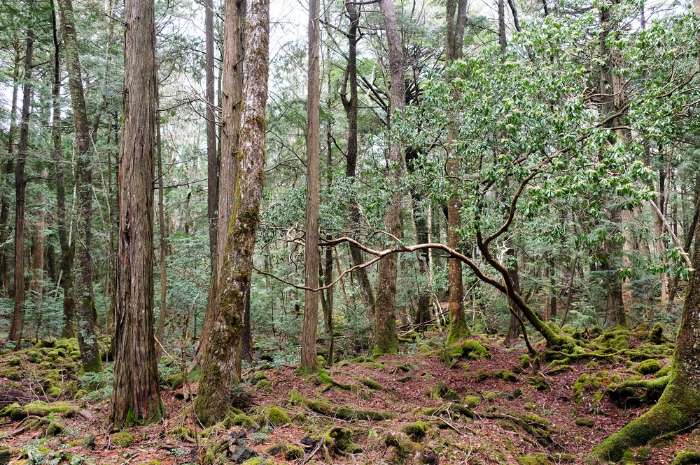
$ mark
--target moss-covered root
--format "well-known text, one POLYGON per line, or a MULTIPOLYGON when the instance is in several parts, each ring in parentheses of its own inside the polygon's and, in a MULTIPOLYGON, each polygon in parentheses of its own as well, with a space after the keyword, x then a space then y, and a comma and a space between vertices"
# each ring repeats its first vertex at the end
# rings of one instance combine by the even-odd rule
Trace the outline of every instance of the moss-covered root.
POLYGON ((658 437, 679 432, 696 422, 700 411, 700 390, 696 387, 683 385, 676 379, 672 379, 656 405, 639 418, 629 423, 620 430, 607 438, 591 452, 591 458, 597 461, 619 461, 627 449, 643 445, 658 437))
POLYGON ((692 451, 681 451, 676 455, 670 465, 683 465, 700 464, 700 452, 692 451))

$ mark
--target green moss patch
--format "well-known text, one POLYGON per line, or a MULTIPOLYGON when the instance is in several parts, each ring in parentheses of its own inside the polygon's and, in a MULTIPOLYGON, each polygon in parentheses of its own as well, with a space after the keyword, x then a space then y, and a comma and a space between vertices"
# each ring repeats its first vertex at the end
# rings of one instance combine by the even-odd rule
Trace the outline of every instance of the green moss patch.
POLYGON ((126 431, 115 432, 111 437, 111 442, 116 446, 122 448, 128 448, 133 444, 135 440, 134 436, 130 433, 126 431))

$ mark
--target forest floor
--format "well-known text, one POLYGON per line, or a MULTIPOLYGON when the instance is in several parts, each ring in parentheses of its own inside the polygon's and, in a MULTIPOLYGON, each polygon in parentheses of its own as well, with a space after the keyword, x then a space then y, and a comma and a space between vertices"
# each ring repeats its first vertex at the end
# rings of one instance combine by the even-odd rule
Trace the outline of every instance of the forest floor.
MULTIPOLYGON (((303 377, 292 367, 272 367, 263 361, 245 371, 253 401, 246 413, 231 413, 226 420, 206 430, 196 425, 191 404, 196 382, 184 383, 175 369, 164 381, 162 395, 167 414, 162 423, 109 433, 109 386, 105 384, 106 375, 76 375, 78 362, 74 340, 61 340, 0 356, 0 407, 5 406, 0 419, 0 464, 56 464, 61 463, 128 464, 245 463, 249 465, 293 463, 381 464, 385 463, 554 465, 560 463, 582 463, 594 445, 648 408, 638 393, 613 403, 610 388, 628 377, 651 378, 660 374, 639 374, 669 365, 672 344, 652 344, 636 332, 617 333, 590 339, 607 343, 604 352, 616 355, 602 359, 533 366, 522 347, 505 348, 500 339, 483 336, 474 337, 459 351, 441 346, 437 339, 418 338, 417 342, 404 344, 403 354, 343 361, 317 376, 303 377), (648 357, 661 363, 641 361, 651 369, 641 369, 640 354, 654 354, 648 357), (626 351, 633 359, 620 355, 626 351)), ((691 432, 630 452, 626 463, 669 464, 680 450, 700 450, 700 432, 691 432)))

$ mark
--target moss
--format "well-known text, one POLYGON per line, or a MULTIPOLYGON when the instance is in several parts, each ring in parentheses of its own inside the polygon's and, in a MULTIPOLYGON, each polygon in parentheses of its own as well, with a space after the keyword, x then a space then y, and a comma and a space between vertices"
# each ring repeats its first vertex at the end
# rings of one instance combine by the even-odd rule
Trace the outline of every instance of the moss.
POLYGON ((628 328, 618 327, 602 334, 591 342, 604 352, 617 351, 627 349, 630 347, 630 340, 631 334, 628 328))
POLYGON ((578 417, 575 419, 575 423, 577 426, 586 427, 593 427, 595 423, 594 419, 590 417, 578 417))
POLYGON ((468 339, 448 344, 445 349, 443 358, 448 364, 457 360, 477 360, 490 357, 490 354, 487 348, 483 346, 480 342, 474 339, 468 339))
POLYGON ((9 447, 5 446, 0 446, 0 465, 5 465, 9 463, 12 458, 12 454, 13 455, 12 451, 9 447))
MULTIPOLYGON (((605 460, 619 460, 627 449, 645 444, 651 440, 665 434, 677 432, 693 424, 700 409, 700 394, 696 386, 682 384, 684 380, 672 377, 657 404, 639 418, 629 423, 620 430, 608 437, 594 449, 591 455, 596 459, 605 460)), ((676 376, 675 372, 670 376, 676 376)))
POLYGON ((295 389, 291 389, 289 395, 289 404, 293 406, 297 405, 301 405, 304 403, 304 399, 300 392, 295 389))
POLYGON ((272 392, 272 384, 270 381, 266 379, 262 379, 255 384, 255 387, 257 391, 268 393, 272 392))
POLYGON ((50 421, 46 429, 46 436, 57 436, 64 432, 65 428, 65 425, 59 421, 55 420, 50 420, 50 421))
MULTIPOLYGON (((260 428, 258 424, 254 419, 247 415, 243 413, 236 413, 229 416, 225 419, 224 423, 227 428, 229 428, 232 426, 240 426, 247 429, 255 429, 260 428)), ((288 423, 288 421, 285 423, 280 423, 283 424, 288 423)))
POLYGON ((340 454, 340 455, 357 453, 361 451, 361 448, 353 442, 352 433, 349 429, 341 427, 334 426, 325 433, 322 438, 323 444, 331 454, 340 454))
POLYGON ((96 444, 96 439, 94 435, 92 434, 87 434, 82 440, 82 445, 87 448, 90 449, 94 449, 96 444))
POLYGON ((474 408, 478 406, 481 402, 481 398, 479 396, 475 395, 468 395, 464 397, 463 402, 466 406, 470 408, 474 408))
POLYGON ((573 386, 574 400, 578 403, 582 402, 584 398, 587 400, 592 399, 598 404, 602 398, 602 393, 605 388, 610 385, 621 380, 619 375, 609 373, 608 371, 599 371, 594 373, 583 373, 578 377, 573 386))
POLYGON ((184 382, 185 382, 186 378, 184 373, 179 372, 166 377, 163 381, 166 385, 170 387, 171 389, 176 390, 183 386, 184 382))
POLYGON ((27 416, 25 411, 19 403, 15 402, 4 407, 0 412, 0 416, 4 417, 7 416, 14 420, 21 420, 27 416))
POLYGON ((517 457, 518 465, 551 465, 552 462, 548 459, 547 455, 543 453, 536 453, 524 455, 517 457))
POLYGON ((670 465, 681 465, 700 464, 700 452, 694 451, 679 451, 675 456, 670 465))
POLYGON ((44 417, 53 414, 69 417, 75 415, 78 411, 78 407, 72 403, 61 401, 48 403, 43 401, 34 401, 22 406, 17 403, 10 404, 0 411, 0 416, 8 416, 14 420, 18 420, 28 416, 33 416, 44 417))
POLYGON ((438 383, 430 392, 430 396, 434 399, 438 400, 441 399, 451 401, 459 401, 459 395, 452 389, 443 383, 438 383))
POLYGON ((385 438, 385 446, 392 449, 393 455, 389 460, 390 463, 403 463, 408 460, 415 450, 415 446, 409 439, 402 435, 398 434, 388 433, 385 438))
POLYGON ((7 367, 0 369, 0 377, 8 379, 14 381, 19 381, 22 379, 23 375, 19 368, 15 367, 7 367))
POLYGON ((130 447, 134 442, 135 438, 132 434, 126 431, 119 431, 121 432, 114 433, 111 438, 111 442, 117 447, 126 448, 130 447))
POLYGON ((265 459, 261 457, 255 456, 257 457, 252 457, 246 460, 241 464, 243 465, 267 465, 271 463, 265 459))
POLYGON ((381 390, 383 389, 381 384, 374 380, 370 378, 363 378, 359 380, 361 384, 373 390, 381 390))
POLYGON ((663 326, 659 323, 655 323, 653 327, 650 330, 646 338, 651 342, 655 344, 661 344, 665 342, 663 326))
POLYGON ((264 408, 262 413, 265 420, 269 425, 274 426, 279 426, 287 424, 291 421, 287 411, 284 408, 276 406, 269 406, 264 408))
POLYGON ((302 458, 304 455, 304 450, 300 447, 293 444, 287 443, 277 443, 267 449, 267 453, 274 456, 283 455, 286 460, 296 460, 302 458))
POLYGON ((607 391, 609 397, 613 403, 622 408, 631 407, 635 407, 647 404, 653 404, 660 398, 669 380, 669 376, 650 379, 630 379, 620 383, 610 386, 607 391))
POLYGON ((536 375, 529 378, 528 383, 538 391, 545 391, 551 389, 549 384, 544 377, 540 375, 536 375))
POLYGON ((189 442, 196 442, 196 437, 195 433, 192 429, 188 427, 183 425, 174 429, 172 432, 173 436, 182 441, 189 442))
POLYGON ((647 359, 638 363, 635 369, 637 372, 644 375, 657 373, 662 367, 661 362, 657 359, 647 359))
POLYGON ((500 370, 490 371, 480 370, 476 375, 476 381, 481 382, 488 379, 499 379, 510 382, 517 382, 518 379, 516 374, 511 371, 507 370, 500 370))
POLYGON ((388 419, 394 417, 391 413, 381 411, 358 409, 348 406, 337 406, 325 400, 306 400, 305 403, 308 408, 313 411, 320 414, 341 419, 350 421, 361 420, 379 421, 388 419))
POLYGON ((402 431, 413 441, 418 442, 422 440, 426 435, 429 428, 429 423, 422 421, 417 421, 403 426, 402 431))
POLYGON ((268 378, 265 372, 261 371, 256 371, 258 372, 253 373, 250 380, 251 384, 256 384, 260 381, 263 380, 267 380, 268 378))
POLYGON ((316 374, 315 383, 321 385, 325 385, 331 387, 336 387, 340 389, 348 391, 352 389, 352 386, 345 384, 339 382, 333 379, 327 371, 323 370, 318 370, 320 371, 316 374))

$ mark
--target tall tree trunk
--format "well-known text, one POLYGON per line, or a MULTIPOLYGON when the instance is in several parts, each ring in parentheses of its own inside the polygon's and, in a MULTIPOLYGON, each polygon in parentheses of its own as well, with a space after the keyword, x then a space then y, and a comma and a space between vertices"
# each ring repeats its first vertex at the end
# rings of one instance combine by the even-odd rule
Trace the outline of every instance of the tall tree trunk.
MULTIPOLYGON (((46 212, 44 208, 45 197, 41 191, 38 197, 38 210, 36 213, 31 265, 32 271, 32 276, 29 289, 31 298, 33 299, 35 326, 34 340, 38 340, 43 318, 42 309, 44 274, 45 233, 46 221, 46 212)), ((45 168, 41 175, 43 179, 48 178, 48 172, 45 168)))
POLYGON ((63 322, 62 337, 69 338, 75 336, 74 322, 75 310, 75 304, 73 292, 73 272, 74 244, 70 241, 69 222, 66 206, 66 196, 64 166, 65 162, 62 149, 61 124, 60 114, 61 110, 60 95, 60 52, 56 16, 52 1, 52 21, 54 52, 54 69, 52 91, 52 142, 53 146, 52 157, 54 172, 54 181, 56 193, 56 218, 59 243, 61 251, 60 266, 60 285, 63 291, 63 322))
MULTIPOLYGON (((374 354, 395 353, 398 349, 398 339, 396 331, 396 310, 397 256, 393 254, 379 261, 376 306, 374 317, 374 354)), ((393 0, 380 0, 380 8, 383 15, 389 53, 390 93, 390 111, 389 120, 392 124, 403 110, 405 103, 404 61, 403 47, 393 0)), ((390 179, 389 186, 393 191, 384 218, 384 226, 387 233, 400 239, 402 235, 401 224, 401 194, 399 188, 404 168, 404 163, 400 143, 392 137, 389 143, 388 172, 390 179)))
MULTIPOLYGON (((223 417, 231 406, 231 387, 240 380, 241 336, 246 294, 250 285, 253 253, 259 219, 259 213, 264 177, 266 112, 268 72, 269 0, 253 0, 246 21, 245 47, 246 53, 243 64, 243 73, 246 77, 243 96, 239 144, 236 159, 234 195, 225 247, 225 254, 222 258, 218 300, 220 307, 208 333, 209 341, 204 343, 201 366, 202 375, 194 408, 199 420, 205 424, 211 424, 223 417)), ((222 122, 230 128, 234 122, 226 119, 222 122)), ((224 109, 229 118, 237 113, 224 109)), ((225 68, 225 73, 236 70, 232 68, 225 68)), ((235 17, 227 17, 227 21, 239 19, 235 17)))
POLYGON ((213 270, 210 282, 208 305, 198 350, 199 358, 206 350, 205 344, 210 340, 208 333, 218 316, 219 308, 218 297, 220 293, 217 288, 221 271, 229 222, 233 204, 236 162, 238 154, 238 147, 243 82, 242 63, 244 55, 243 38, 243 26, 245 18, 246 2, 242 0, 225 0, 224 50, 223 65, 221 75, 222 86, 220 94, 221 113, 220 128, 221 133, 220 140, 221 153, 219 157, 218 206, 216 250, 216 266, 213 270))
POLYGON ((18 348, 23 334, 25 289, 24 270, 24 244, 26 189, 25 169, 29 140, 29 122, 31 114, 31 103, 33 88, 32 76, 34 33, 30 26, 26 33, 24 68, 23 98, 19 140, 15 170, 15 240, 14 249, 15 259, 14 282, 14 308, 9 335, 9 339, 15 342, 18 348))
POLYGON ((116 430, 132 422, 149 422, 159 420, 163 414, 159 391, 157 363, 154 339, 153 315, 153 200, 154 150, 157 82, 155 56, 154 0, 126 0, 124 18, 127 25, 125 32, 125 110, 121 160, 119 166, 119 237, 118 242, 117 303, 115 323, 115 356, 111 422, 116 430))
MULTIPOLYGON (((305 286, 312 289, 319 288, 319 218, 320 196, 320 17, 320 0, 310 0, 309 5, 308 38, 308 76, 307 99, 307 137, 306 141, 307 157, 307 178, 305 241, 305 286)), ((317 370, 316 347, 316 335, 318 315, 319 296, 317 291, 306 289, 305 294, 305 303, 301 342, 301 369, 306 372, 311 372, 317 370)))
MULTIPOLYGON (((456 341, 467 335, 468 331, 464 315, 463 302, 464 295, 462 273, 462 263, 454 258, 448 258, 449 303, 450 325, 448 341, 456 341)), ((466 0, 447 0, 447 59, 449 64, 462 57, 464 29, 466 22, 466 0)), ((458 232, 461 222, 460 210, 461 206, 457 195, 452 195, 447 201, 447 244, 454 249, 459 249, 460 238, 458 232)), ((460 176, 459 162, 454 153, 454 144, 457 130, 454 124, 448 124, 447 141, 448 152, 446 164, 446 175, 453 182, 459 183, 460 176)))
MULTIPOLYGON (((334 303, 334 286, 329 286, 325 292, 325 299, 323 291, 321 294, 324 302, 323 309, 327 343, 327 365, 332 365, 334 361, 333 307, 334 303)), ((326 139, 326 187, 329 193, 333 183, 332 123, 331 118, 328 118, 325 125, 326 139)), ((326 61, 327 65, 326 76, 327 95, 326 102, 326 111, 329 116, 333 112, 332 104, 331 53, 330 46, 326 45, 326 61)), ((324 252, 325 254, 322 278, 324 285, 329 285, 333 279, 333 248, 327 246, 324 252)), ((330 22, 329 12, 326 7, 324 15, 324 19, 327 24, 330 22)), ((330 239, 329 235, 325 236, 330 239)))
MULTIPOLYGON (((347 34, 348 42, 348 60, 345 75, 345 81, 341 93, 341 98, 347 118, 347 142, 346 165, 346 176, 354 180, 356 173, 356 169, 358 150, 358 110, 357 51, 359 20, 359 11, 352 0, 346 0, 345 4, 350 23, 347 34), (347 94, 348 86, 350 91, 349 98, 347 94)), ((359 268, 354 274, 358 277, 362 298, 369 311, 370 315, 374 315, 375 298, 366 268, 359 268)), ((353 229, 350 233, 354 237, 354 229, 358 227, 360 222, 360 211, 355 196, 350 201, 350 214, 349 223, 353 229)), ((350 251, 353 266, 358 266, 364 262, 362 250, 351 244, 350 251)))
MULTIPOLYGON (((518 339, 521 333, 523 317, 521 311, 518 306, 514 303, 512 299, 509 299, 509 304, 511 312, 510 317, 509 326, 505 340, 505 345, 508 346, 518 339)), ((512 281, 515 292, 521 294, 519 273, 516 250, 510 246, 506 251, 507 260, 506 264, 510 278, 512 281)))
POLYGON ((76 240, 80 279, 76 283, 75 290, 78 302, 79 321, 77 335, 81 353, 82 364, 85 371, 100 371, 101 363, 97 338, 95 333, 96 315, 92 286, 93 268, 91 253, 92 231, 92 190, 91 141, 85 101, 72 2, 72 0, 59 0, 64 47, 75 130, 75 143, 77 151, 76 162, 76 174, 78 213, 76 229, 78 236, 76 240))
POLYGON ((251 316, 251 300, 250 302, 251 293, 250 284, 246 291, 244 313, 243 319, 242 346, 242 351, 241 358, 249 362, 253 362, 253 357, 254 349, 252 337, 251 316))
MULTIPOLYGON (((159 235, 159 266, 160 288, 160 306, 157 333, 158 340, 162 343, 164 336, 166 322, 169 316, 168 311, 168 304, 167 297, 168 293, 167 270, 168 236, 168 228, 165 219, 164 190, 164 179, 162 153, 160 114, 156 112, 156 146, 157 166, 158 188, 158 213, 159 235)), ((159 109, 160 98, 156 90, 156 105, 159 109)))
POLYGON ((218 189, 219 163, 217 150, 216 129, 216 118, 214 84, 214 23, 213 0, 205 0, 205 42, 206 64, 206 124, 208 181, 207 202, 210 248, 210 261, 212 273, 216 266, 217 232, 218 189))
POLYGON ((14 40, 13 44, 15 52, 12 81, 13 82, 10 115, 10 121, 8 130, 7 147, 7 159, 3 164, 3 178, 0 184, 0 283, 5 291, 9 293, 10 287, 8 266, 9 262, 9 254, 7 242, 9 235, 9 226, 10 201, 8 193, 11 187, 8 183, 8 178, 14 173, 14 138, 16 131, 16 118, 19 83, 19 75, 21 63, 21 48, 18 40, 14 40))

